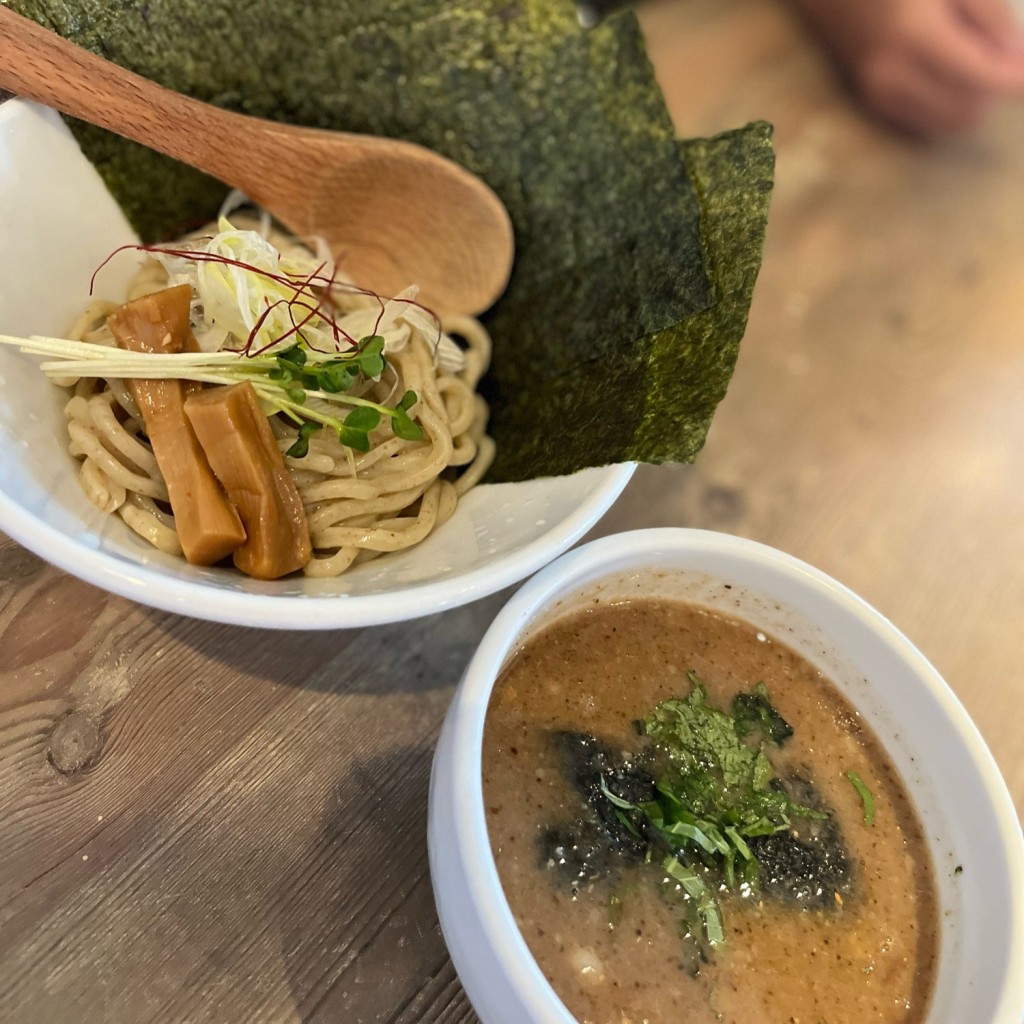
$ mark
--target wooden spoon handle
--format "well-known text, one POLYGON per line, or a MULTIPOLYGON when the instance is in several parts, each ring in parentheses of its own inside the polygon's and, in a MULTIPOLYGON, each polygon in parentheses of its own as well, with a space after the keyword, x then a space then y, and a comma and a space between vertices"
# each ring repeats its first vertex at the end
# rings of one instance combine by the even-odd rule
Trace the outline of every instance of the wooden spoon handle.
POLYGON ((233 186, 245 189, 251 177, 230 154, 244 142, 251 149, 256 124, 272 134, 273 126, 193 100, 158 85, 69 42, 0 4, 0 87, 112 131, 193 166, 233 186))

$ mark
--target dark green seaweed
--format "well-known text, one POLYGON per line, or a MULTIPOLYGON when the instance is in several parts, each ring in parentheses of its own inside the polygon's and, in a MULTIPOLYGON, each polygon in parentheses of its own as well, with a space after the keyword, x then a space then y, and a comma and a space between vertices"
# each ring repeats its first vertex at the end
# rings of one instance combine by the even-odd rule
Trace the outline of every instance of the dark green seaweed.
MULTIPOLYGON (((164 85, 223 107, 292 123, 408 138, 443 153, 487 180, 508 207, 516 230, 517 259, 508 291, 486 318, 495 338, 494 363, 484 388, 494 407, 492 431, 500 452, 490 480, 522 479, 630 459, 654 462, 694 458, 731 375, 759 263, 772 173, 770 129, 761 124, 712 140, 677 143, 634 16, 618 15, 590 32, 579 28, 571 0, 338 0, 315 4, 293 0, 10 0, 10 6, 71 39, 164 85)), ((92 127, 71 122, 76 136, 144 240, 169 238, 208 219, 218 208, 225 187, 172 161, 92 127)))

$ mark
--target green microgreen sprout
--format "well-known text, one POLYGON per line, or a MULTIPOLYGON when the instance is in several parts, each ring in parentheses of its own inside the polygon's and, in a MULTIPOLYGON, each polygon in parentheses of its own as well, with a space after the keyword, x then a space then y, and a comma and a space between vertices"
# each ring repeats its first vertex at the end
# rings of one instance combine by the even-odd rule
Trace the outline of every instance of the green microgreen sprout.
POLYGON ((410 415, 419 398, 414 391, 407 390, 395 406, 387 406, 350 393, 358 383, 379 379, 388 366, 384 350, 385 338, 375 334, 364 338, 349 350, 326 356, 298 342, 289 347, 253 355, 231 351, 160 354, 134 352, 64 339, 37 337, 25 339, 0 335, 0 344, 15 345, 25 352, 51 358, 40 367, 50 376, 103 377, 193 380, 202 383, 229 385, 250 381, 264 405, 284 415, 300 428, 298 436, 285 455, 299 460, 308 454, 310 438, 324 427, 334 431, 343 445, 365 453, 370 448, 370 433, 387 418, 396 437, 415 442, 424 438, 424 430, 410 415), (332 415, 310 405, 310 400, 349 408, 344 416, 332 415))
POLYGON ((300 426, 297 439, 285 453, 289 457, 298 459, 303 458, 308 454, 310 437, 322 429, 324 425, 308 419, 300 426))

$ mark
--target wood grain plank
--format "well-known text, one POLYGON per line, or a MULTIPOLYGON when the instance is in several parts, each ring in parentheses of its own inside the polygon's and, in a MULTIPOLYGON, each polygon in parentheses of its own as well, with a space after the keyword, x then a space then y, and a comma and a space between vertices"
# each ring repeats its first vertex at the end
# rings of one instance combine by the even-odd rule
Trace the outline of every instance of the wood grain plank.
MULTIPOLYGON (((412 626, 311 637, 286 645, 288 672, 276 656, 267 665, 301 678, 302 686, 238 668, 262 639, 280 641, 277 635, 218 630, 220 658, 236 651, 230 672, 209 681, 209 696, 199 704, 193 680, 178 672, 140 682, 112 714, 108 751, 81 785, 92 792, 88 816, 133 780, 155 780, 149 795, 76 837, 75 851, 5 899, 0 959, 5 964, 0 999, 19 1020, 51 1019, 73 1005, 88 1019, 217 1021, 219 1006, 246 1004, 249 1020, 332 1019, 331 1000, 378 999, 386 981, 401 1004, 412 978, 434 974, 446 959, 432 904, 425 849, 426 792, 434 737, 462 665, 489 616, 480 607, 444 619, 450 646, 428 645, 440 622, 430 618, 412 626), (202 767, 175 762, 173 753, 195 754, 205 744, 196 727, 167 730, 187 707, 202 719, 204 736, 216 736, 218 754, 202 767), (320 665, 303 672, 296 656, 302 648, 319 651, 320 665), (139 979, 133 986, 96 985, 94 976, 139 979), (399 651, 381 671, 381 650, 399 651), (143 752, 142 765, 121 751, 143 752), (391 969, 407 960, 408 972, 391 969)), ((178 622, 191 635, 196 625, 178 622)))
POLYGON ((401 1008, 398 1015, 389 1020, 387 1024, 414 1024, 418 1022, 428 1021, 432 1024, 453 1024, 477 1020, 461 986, 450 960, 446 960, 439 971, 426 980, 406 1006, 401 1008))

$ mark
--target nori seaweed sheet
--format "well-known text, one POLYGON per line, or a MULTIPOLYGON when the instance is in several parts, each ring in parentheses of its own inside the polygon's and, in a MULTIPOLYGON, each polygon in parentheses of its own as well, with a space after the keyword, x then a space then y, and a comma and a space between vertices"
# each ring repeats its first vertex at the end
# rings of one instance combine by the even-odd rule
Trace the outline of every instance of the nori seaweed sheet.
POLYGON ((770 125, 759 123, 709 139, 680 143, 683 159, 698 187, 703 211, 702 230, 714 299, 713 306, 666 329, 624 344, 616 357, 582 360, 572 371, 552 378, 530 378, 519 365, 497 365, 486 381, 494 409, 493 436, 516 438, 515 444, 499 448, 495 476, 505 480, 527 479, 538 462, 551 474, 569 473, 583 466, 624 461, 657 462, 693 460, 704 442, 715 408, 724 395, 735 364, 760 263, 774 164, 770 125))
MULTIPOLYGON (((173 89, 239 112, 299 124, 407 138, 439 151, 483 177, 506 203, 516 229, 517 257, 507 292, 485 319, 495 338, 494 362, 484 388, 494 407, 492 429, 500 453, 488 480, 512 480, 562 473, 608 462, 688 460, 698 451, 732 370, 760 257, 771 174, 770 131, 761 125, 715 140, 682 144, 683 159, 633 15, 618 15, 594 30, 581 30, 569 0, 248 0, 11 0, 8 5, 84 46, 173 89)), ((71 121, 72 130, 141 235, 148 240, 168 238, 210 218, 224 194, 224 187, 190 169, 96 128, 71 121)))

